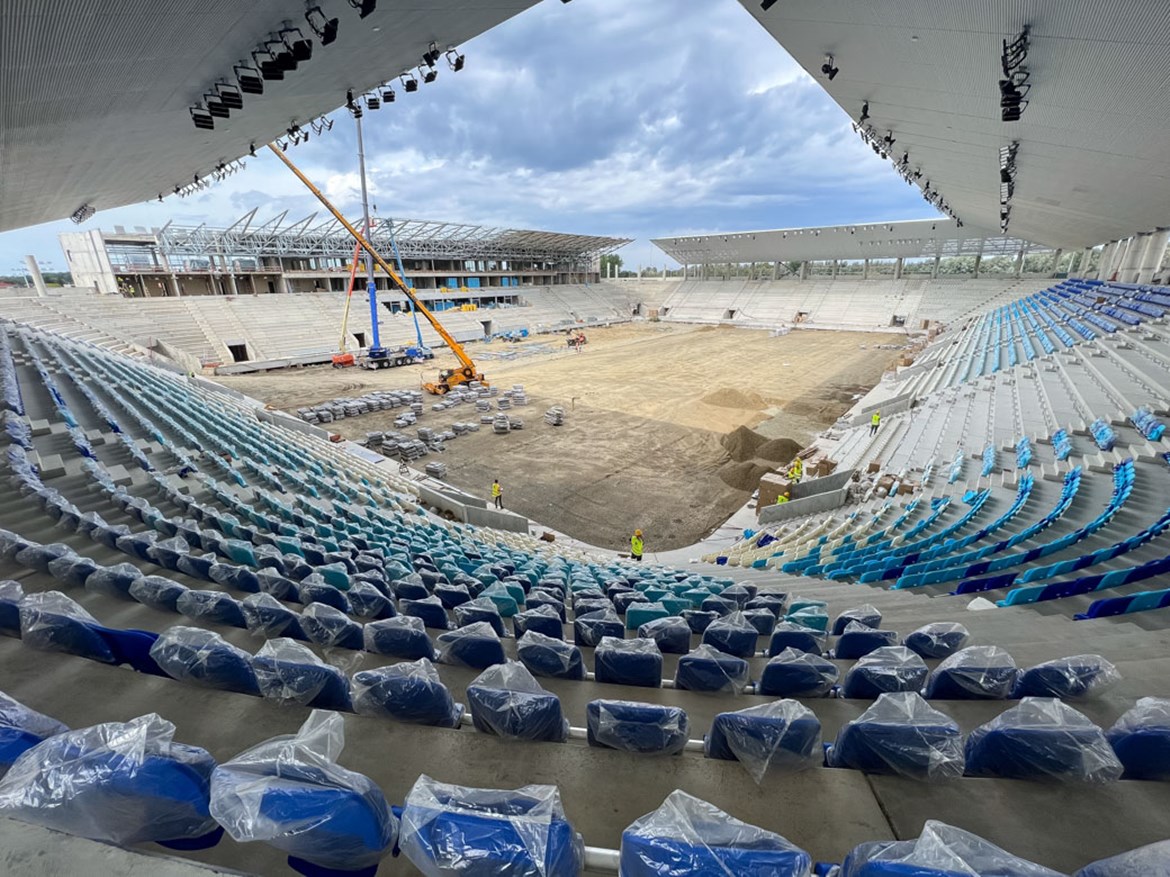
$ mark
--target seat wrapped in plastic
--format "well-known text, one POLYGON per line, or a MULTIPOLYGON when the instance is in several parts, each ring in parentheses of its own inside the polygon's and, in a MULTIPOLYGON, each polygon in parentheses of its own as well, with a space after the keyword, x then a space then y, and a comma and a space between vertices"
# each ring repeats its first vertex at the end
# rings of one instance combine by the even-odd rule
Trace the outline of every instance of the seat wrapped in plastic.
POLYGON ((170 570, 177 570, 179 559, 190 553, 192 547, 180 536, 175 536, 170 538, 157 541, 149 551, 156 564, 170 570))
POLYGON ((204 581, 215 581, 212 574, 212 570, 218 563, 218 556, 212 552, 208 552, 200 554, 192 552, 178 558, 176 566, 177 570, 185 574, 204 581))
POLYGON ((777 621, 775 616, 769 609, 743 609, 741 612, 744 619, 755 628, 758 636, 770 637, 774 631, 777 621))
POLYGON ((689 653, 679 658, 674 679, 675 687, 684 690, 713 693, 738 693, 750 680, 750 667, 746 660, 726 654, 709 645, 701 644, 689 653))
POLYGON ((597 682, 656 688, 661 686, 663 657, 654 640, 638 638, 628 639, 606 636, 598 644, 594 654, 594 677, 597 682))
POLYGON ((147 842, 172 843, 190 848, 214 845, 221 833, 208 810, 209 786, 215 762, 204 749, 173 742, 175 726, 153 713, 124 722, 112 722, 50 736, 18 757, 0 783, 0 815, 72 834, 122 846, 147 842))
POLYGON ((880 627, 882 614, 877 608, 870 604, 866 604, 861 606, 848 609, 840 613, 834 621, 831 632, 833 636, 841 636, 850 624, 856 622, 861 624, 868 628, 876 629, 880 627))
POLYGON ((826 765, 833 768, 849 768, 873 774, 901 775, 912 779, 931 781, 961 777, 965 768, 962 734, 957 724, 949 717, 934 709, 917 692, 895 692, 881 695, 874 704, 860 716, 844 725, 840 730, 835 743, 826 752, 826 765))
POLYGON ((161 611, 178 612, 177 604, 180 597, 189 590, 186 586, 160 576, 139 576, 130 586, 129 595, 142 604, 161 611))
POLYGON ((658 618, 640 625, 637 630, 638 637, 653 640, 664 654, 686 654, 690 649, 691 631, 687 623, 681 617, 675 616, 658 618))
POLYGON ((298 583, 269 569, 253 572, 244 567, 235 567, 224 564, 219 564, 211 570, 213 580, 238 590, 249 590, 240 586, 239 582, 250 579, 255 582, 255 589, 279 600, 290 599, 299 599, 298 583))
POLYGON ((789 646, 779 654, 769 659, 763 670, 757 687, 760 694, 778 697, 795 697, 810 698, 827 696, 837 683, 840 674, 837 666, 828 660, 789 646))
POLYGON ((547 636, 535 631, 528 631, 521 636, 517 643, 517 657, 533 675, 554 678, 560 678, 579 681, 587 678, 580 648, 560 639, 547 636))
POLYGON ((440 601, 446 609, 450 610, 473 599, 470 590, 466 584, 440 584, 436 585, 433 593, 440 601))
POLYGON ((26 595, 19 604, 21 637, 25 645, 35 649, 68 653, 115 665, 117 660, 106 641, 95 628, 99 626, 97 621, 72 599, 56 590, 26 595))
POLYGON ((569 724, 564 718, 559 700, 556 695, 544 690, 523 664, 515 661, 509 661, 484 670, 467 688, 466 693, 473 723, 478 730, 505 738, 532 741, 564 742, 568 738, 569 724))
POLYGON ((514 790, 478 789, 440 783, 422 774, 407 796, 402 814, 400 850, 425 877, 577 877, 584 867, 584 843, 566 819, 556 786, 530 785, 514 790))
POLYGON ((63 557, 75 556, 75 553, 71 547, 62 543, 54 543, 50 544, 29 544, 16 552, 13 559, 18 564, 46 575, 51 575, 49 564, 53 561, 63 557))
POLYGON ((400 598, 399 605, 400 614, 421 618, 427 628, 442 630, 448 630, 451 626, 446 611, 438 597, 430 596, 423 599, 410 599, 400 598))
POLYGON ((520 637, 529 632, 536 632, 548 637, 559 639, 563 639, 563 623, 557 610, 553 605, 543 604, 517 613, 513 618, 513 626, 516 636, 520 637))
POLYGON ((457 627, 461 627, 474 623, 486 623, 490 625, 499 637, 505 637, 507 633, 499 610, 491 598, 486 596, 482 596, 467 603, 461 604, 453 610, 457 627))
POLYGON ((391 718, 403 722, 447 728, 458 728, 464 710, 463 706, 455 703, 431 661, 426 658, 354 673, 352 684, 354 710, 363 715, 391 718))
POLYGON ((878 649, 896 645, 898 638, 894 630, 881 630, 869 627, 858 621, 850 621, 840 636, 834 650, 834 657, 840 660, 853 660, 861 658, 878 649))
POLYGON ((927 682, 925 694, 928 699, 1005 699, 1011 696, 1018 672, 1014 659, 1003 649, 997 646, 970 646, 959 651, 942 661, 931 673, 927 682))
POLYGON ((919 837, 915 840, 867 842, 856 847, 844 860, 839 877, 1065 877, 1060 873, 1017 857, 971 833, 934 820, 927 820, 919 837))
POLYGON ((749 658, 754 656, 759 635, 756 627, 747 620, 742 612, 737 610, 727 616, 713 621, 703 633, 702 644, 712 646, 720 651, 738 658, 749 658))
POLYGON ((1164 877, 1170 873, 1170 839, 1138 848, 1088 865, 1075 873, 1074 877, 1164 877))
POLYGON ((970 733, 966 746, 967 773, 971 776, 1108 783, 1120 778, 1124 769, 1102 731, 1086 716, 1057 699, 1028 697, 970 733))
POLYGON ((175 625, 161 634, 150 649, 150 656, 163 671, 172 678, 210 688, 244 693, 257 696, 261 693, 251 664, 252 656, 227 642, 218 634, 204 629, 175 625))
POLYGON ((0 691, 0 777, 4 774, 22 753, 49 737, 66 732, 70 729, 59 721, 34 710, 0 691))
POLYGON ((436 660, 441 663, 465 666, 481 670, 493 665, 504 663, 506 659, 500 638, 490 624, 483 622, 478 622, 440 634, 436 639, 436 660))
POLYGON ((24 597, 23 587, 18 582, 11 580, 0 580, 0 634, 16 637, 20 637, 20 621, 19 606, 24 597))
POLYGON ((795 771, 819 766, 823 759, 820 723, 813 712, 794 700, 782 699, 731 712, 718 713, 705 740, 705 754, 710 758, 739 761, 757 784, 761 783, 768 770, 795 771))
POLYGON ((361 618, 376 619, 394 617, 397 612, 391 599, 384 594, 374 585, 367 581, 355 579, 346 595, 349 601, 353 614, 361 618))
POLYGON ((920 656, 927 659, 945 659, 965 647, 970 638, 970 634, 964 626, 955 622, 933 622, 918 628, 906 637, 903 644, 920 656))
POLYGON ((711 804, 680 790, 674 790, 657 810, 634 821, 622 834, 619 871, 622 877, 683 877, 689 875, 731 875, 739 877, 809 877, 813 861, 810 856, 779 835, 740 821, 711 804))
POLYGON ((150 552, 154 544, 158 539, 158 534, 153 532, 129 532, 118 537, 115 542, 115 548, 142 561, 153 562, 150 552))
POLYGON ((922 658, 907 648, 899 646, 887 646, 878 649, 861 658, 847 671, 841 693, 841 697, 872 700, 885 693, 907 691, 920 691, 928 676, 928 669, 922 658))
POLYGON ((49 574, 56 580, 71 587, 83 587, 88 577, 101 566, 97 562, 87 557, 83 557, 70 553, 51 560, 48 564, 49 574))
POLYGON ((1012 694, 1013 698, 1034 697, 1055 697, 1064 700, 1084 699, 1099 696, 1120 681, 1121 675, 1114 665, 1099 655, 1086 654, 1048 661, 1020 671, 1012 694))
POLYGON ((574 642, 580 646, 597 646, 603 638, 608 637, 620 638, 624 636, 625 627, 623 622, 612 609, 603 609, 575 616, 574 623, 574 642))
POLYGON ((429 660, 435 658, 435 648, 422 619, 411 616, 398 616, 364 624, 363 634, 365 651, 410 660, 425 658, 429 660))
POLYGON ((824 633, 818 630, 788 621, 781 621, 776 624, 770 640, 768 654, 773 657, 790 648, 815 655, 822 655, 826 652, 827 639, 824 633))
POLYGON ((618 700, 593 700, 587 706, 587 741, 591 745, 644 754, 657 754, 674 755, 683 751, 689 739, 689 722, 686 712, 679 707, 618 700))
POLYGON ((304 641, 307 637, 301 625, 299 614, 284 605, 268 593, 255 593, 245 598, 240 605, 248 631, 269 638, 285 637, 304 641))
POLYGON ((712 623, 721 617, 718 613, 699 609, 686 609, 681 612, 680 615, 688 625, 692 633, 702 635, 710 625, 712 623))
POLYGON ((306 635, 311 642, 322 646, 361 650, 364 644, 364 635, 363 626, 335 608, 318 603, 311 603, 301 612, 300 623, 306 635))
POLYGON ((96 568, 86 579, 85 585, 86 590, 121 599, 131 599, 130 590, 133 583, 142 576, 142 572, 135 566, 129 563, 120 563, 113 566, 96 568))
POLYGON ((311 872, 304 863, 323 870, 373 877, 383 856, 393 847, 398 834, 398 823, 378 786, 367 777, 335 763, 344 746, 344 721, 341 715, 314 710, 296 734, 275 737, 246 750, 215 769, 211 785, 211 812, 236 842, 262 841, 289 854, 291 866, 303 873, 311 872))
POLYGON ((352 705, 348 678, 337 668, 326 664, 307 647, 291 639, 282 637, 266 641, 253 658, 252 664, 261 694, 265 698, 323 709, 351 711, 352 705))
MULTIPOLYGON (((296 585, 297 600, 306 605, 316 602, 333 608, 347 614, 353 610, 346 595, 334 586, 323 581, 314 580, 313 575, 296 585)), ((447 616, 443 613, 444 621, 447 616)))
POLYGON ((1147 697, 1138 700, 1136 705, 1123 714, 1105 734, 1125 770, 1123 778, 1139 780, 1170 781, 1170 699, 1147 697))
POLYGON ((180 613, 192 619, 246 629, 246 621, 239 602, 227 594, 219 591, 191 589, 177 598, 176 607, 180 613))
POLYGON ((785 617, 787 621, 823 632, 827 632, 829 620, 827 613, 823 607, 806 605, 802 608, 796 609, 791 609, 785 617))

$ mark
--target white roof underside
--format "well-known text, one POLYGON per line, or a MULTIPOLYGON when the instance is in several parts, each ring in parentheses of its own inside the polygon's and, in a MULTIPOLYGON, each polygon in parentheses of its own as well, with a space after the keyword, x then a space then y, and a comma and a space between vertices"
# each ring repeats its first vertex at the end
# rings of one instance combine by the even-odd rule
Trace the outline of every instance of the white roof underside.
MULTIPOLYGON (((294 119, 301 123, 342 106, 347 88, 360 93, 417 65, 433 39, 441 49, 462 43, 535 4, 537 0, 385 0, 364 20, 343 0, 319 0, 325 15, 339 18, 338 38, 324 48, 305 24, 306 0, 4 0, 0 5, 0 231, 65 217, 84 204, 103 209, 153 198, 212 170, 216 163, 247 155, 250 142, 265 143, 280 135, 294 119), (244 109, 216 122, 215 131, 195 130, 187 110, 219 79, 231 80, 233 67, 286 19, 314 41, 313 56, 280 81, 266 82, 264 95, 244 95, 244 109)), ((440 75, 451 75, 442 60, 440 75)))
POLYGON ((1170 2, 1163 0, 779 0, 765 12, 759 0, 740 0, 744 6, 856 121, 864 101, 869 100, 870 123, 882 134, 894 131, 896 158, 908 150, 912 167, 919 167, 966 225, 999 229, 999 147, 1020 140, 1010 234, 1057 247, 1072 248, 1100 243, 1170 224, 1170 2), (1011 40, 1027 25, 1032 33, 1027 62, 1033 87, 1021 121, 1004 123, 1000 120, 999 95, 1001 40, 1011 40), (819 72, 826 53, 833 53, 839 73, 831 83, 819 72))

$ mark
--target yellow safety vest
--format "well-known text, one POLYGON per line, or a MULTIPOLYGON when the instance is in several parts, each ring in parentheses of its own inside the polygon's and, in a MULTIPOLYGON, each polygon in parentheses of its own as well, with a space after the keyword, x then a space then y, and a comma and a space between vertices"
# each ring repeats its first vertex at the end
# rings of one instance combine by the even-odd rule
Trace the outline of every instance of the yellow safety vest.
POLYGON ((643 540, 636 536, 631 536, 631 545, 632 555, 641 556, 643 552, 643 540))
POLYGON ((789 501, 788 497, 782 494, 777 497, 776 502, 777 505, 785 503, 789 501))
POLYGON ((500 485, 497 483, 493 483, 491 494, 493 498, 501 496, 502 491, 500 485))
POLYGON ((880 413, 873 413, 871 420, 872 425, 878 425, 880 422, 880 413))

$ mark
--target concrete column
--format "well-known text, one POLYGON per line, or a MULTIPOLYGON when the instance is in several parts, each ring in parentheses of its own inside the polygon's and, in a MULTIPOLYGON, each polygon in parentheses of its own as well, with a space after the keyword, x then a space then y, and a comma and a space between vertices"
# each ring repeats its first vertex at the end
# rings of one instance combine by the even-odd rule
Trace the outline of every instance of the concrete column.
POLYGON ((772 262, 771 275, 771 281, 778 281, 779 269, 779 262, 775 261, 772 262))
POLYGON ((931 273, 931 279, 938 279, 941 259, 941 255, 939 254, 934 257, 931 273))
POLYGON ((978 279, 979 275, 979 271, 981 264, 982 256, 981 252, 976 255, 974 265, 973 275, 973 279, 978 279))
POLYGON ((897 257, 895 264, 895 279, 899 280, 902 278, 904 263, 903 257, 897 257))
POLYGON ((1170 228, 1159 228, 1149 236, 1149 240, 1141 261, 1140 268, 1136 282, 1141 283, 1150 283, 1157 274, 1162 264, 1170 237, 1170 228))
POLYGON ((1057 248, 1054 252, 1050 273, 1054 275, 1059 273, 1060 264, 1064 253, 1063 249, 1057 248))
POLYGON ((868 259, 864 259, 863 266, 863 279, 869 279, 869 274, 870 260, 868 259))
MULTIPOLYGON (((1078 263, 1076 267, 1076 272, 1083 278, 1087 278, 1087 271, 1090 261, 1093 249, 1092 247, 1086 247, 1080 252, 1078 263)), ((1070 265, 1070 275, 1072 272, 1070 265)))
POLYGON ((809 262, 806 260, 801 262, 800 267, 799 279, 802 281, 806 280, 808 278, 809 268, 809 262))
POLYGON ((1022 272, 1025 253, 1025 248, 1021 247, 1017 255, 1014 272, 1014 276, 1018 279, 1022 276, 1022 272))
POLYGON ((1106 270, 1105 280, 1110 280, 1119 276, 1120 269, 1125 259, 1131 239, 1126 239, 1118 241, 1111 255, 1109 263, 1106 270))
POLYGON ((48 297, 47 289, 38 265, 35 256, 31 255, 26 255, 25 260, 27 268, 37 292, 37 297, 48 297))
POLYGON ((838 274, 839 270, 839 260, 834 259, 832 265, 832 278, 833 280, 837 279, 838 274))
POLYGON ((1132 239, 1120 269, 1119 280, 1123 282, 1133 282, 1137 276, 1148 240, 1149 235, 1136 235, 1132 239))
POLYGON ((1098 264, 1096 275, 1096 279, 1103 280, 1108 279, 1106 274, 1114 250, 1118 242, 1114 241, 1108 243, 1103 247, 1098 264))

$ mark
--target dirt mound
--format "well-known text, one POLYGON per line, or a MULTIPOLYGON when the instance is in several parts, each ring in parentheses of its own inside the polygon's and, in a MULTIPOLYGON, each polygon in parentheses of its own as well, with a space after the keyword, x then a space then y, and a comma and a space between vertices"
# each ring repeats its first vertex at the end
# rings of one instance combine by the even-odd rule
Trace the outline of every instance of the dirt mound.
POLYGON ((718 469, 717 474, 722 481, 729 486, 738 490, 749 491, 755 490, 759 485, 760 478, 764 475, 773 471, 775 469, 750 461, 729 462, 718 469))
POLYGON ((768 407, 768 404, 764 398, 753 392, 744 392, 733 388, 723 387, 701 398, 700 401, 706 404, 720 407, 753 410, 760 410, 768 407))
POLYGON ((742 462, 750 460, 757 456, 757 449, 768 442, 767 438, 746 426, 741 426, 732 432, 727 434, 721 439, 721 443, 733 460, 738 462, 742 462))
POLYGON ((803 446, 793 439, 781 437, 767 441, 755 448, 755 456, 764 460, 786 463, 792 460, 803 446))

